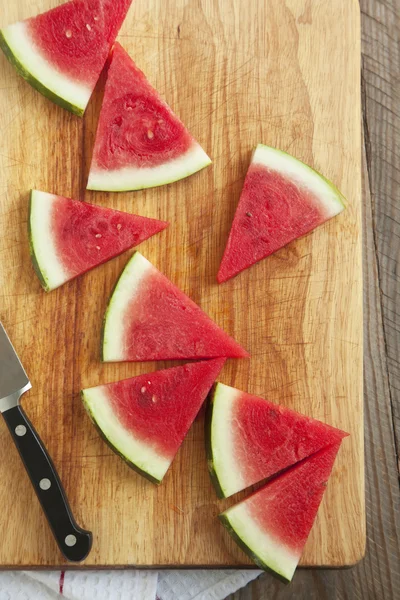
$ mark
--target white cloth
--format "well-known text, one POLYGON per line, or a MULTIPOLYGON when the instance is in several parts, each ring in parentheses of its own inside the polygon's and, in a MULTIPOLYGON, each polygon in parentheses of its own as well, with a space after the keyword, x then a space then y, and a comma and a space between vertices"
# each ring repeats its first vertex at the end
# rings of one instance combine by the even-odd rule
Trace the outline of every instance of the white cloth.
POLYGON ((98 571, 67 571, 63 574, 58 571, 6 571, 0 572, 0 600, 54 600, 62 598, 69 600, 222 600, 257 577, 262 572, 255 570, 187 570, 163 571, 135 570, 111 571, 102 570, 98 571))

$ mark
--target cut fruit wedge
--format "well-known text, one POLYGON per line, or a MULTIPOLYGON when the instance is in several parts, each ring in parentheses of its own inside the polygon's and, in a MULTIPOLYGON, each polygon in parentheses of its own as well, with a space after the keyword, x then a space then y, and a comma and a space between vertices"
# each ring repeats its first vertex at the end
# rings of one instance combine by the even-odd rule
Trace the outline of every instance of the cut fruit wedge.
POLYGON ((251 395, 224 384, 217 383, 210 394, 206 420, 206 444, 209 472, 215 488, 219 497, 228 497, 283 470, 329 445, 340 443, 347 433, 316 420, 256 396, 251 395))
POLYGON ((220 520, 237 543, 261 569, 272 571, 286 581, 291 581, 310 532, 327 485, 340 444, 326 448, 301 462, 277 477, 246 499, 230 508, 219 516, 220 520))
POLYGON ((7 57, 21 75, 36 89, 51 100, 77 115, 82 117, 107 58, 111 47, 126 16, 132 0, 73 0, 35 17, 10 25, 0 31, 0 45, 7 57))
POLYGON ((163 185, 185 178, 211 164, 211 160, 178 118, 150 84, 123 48, 117 42, 113 50, 99 122, 88 184, 88 190, 121 191, 136 190, 163 185))
POLYGON ((32 260, 37 274, 44 289, 49 292, 72 279, 109 260, 166 228, 168 223, 97 206, 44 192, 32 190, 31 194, 28 225, 32 260))
POLYGON ((305 235, 345 209, 345 199, 335 186, 316 171, 285 152, 259 144, 253 154, 252 161, 247 173, 243 188, 217 278, 219 283, 226 281, 296 239, 305 235))
POLYGON ((102 341, 103 361, 107 362, 188 359, 201 359, 221 357, 247 357, 248 353, 219 327, 190 299, 137 251, 125 268, 115 288, 105 315, 102 341))
POLYGON ((119 382, 87 389, 81 392, 85 406, 91 418, 105 440, 130 466, 154 483, 160 483, 164 477, 211 387, 223 366, 225 359, 217 359, 208 361, 197 362, 135 377, 119 382))

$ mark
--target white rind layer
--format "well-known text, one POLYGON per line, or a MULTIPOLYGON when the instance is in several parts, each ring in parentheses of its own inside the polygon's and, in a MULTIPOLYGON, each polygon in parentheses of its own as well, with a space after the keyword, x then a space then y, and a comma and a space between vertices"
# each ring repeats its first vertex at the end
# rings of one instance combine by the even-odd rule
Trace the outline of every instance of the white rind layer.
POLYGON ((289 581, 291 581, 300 557, 298 553, 292 552, 275 538, 260 529, 260 526, 248 511, 246 504, 252 500, 251 498, 234 506, 222 514, 228 520, 230 525, 236 534, 262 564, 258 564, 261 566, 265 565, 289 581))
POLYGON ((130 432, 126 430, 117 417, 107 394, 107 386, 99 386, 94 388, 90 388, 82 391, 82 394, 85 405, 91 416, 111 445, 127 459, 141 470, 148 474, 160 482, 170 466, 171 461, 159 455, 152 447, 138 439, 130 432))
POLYGON ((30 221, 30 241, 33 255, 44 282, 46 291, 50 291, 64 284, 70 277, 59 258, 57 253, 52 234, 52 214, 54 206, 53 202, 57 199, 57 196, 44 192, 32 190, 31 194, 30 213, 29 217, 30 221))
POLYGON ((195 142, 186 153, 179 157, 164 164, 154 167, 136 168, 138 167, 127 167, 116 170, 104 170, 100 169, 93 164, 90 171, 87 189, 101 191, 131 191, 154 187, 174 182, 189 176, 211 164, 211 160, 199 144, 195 142))
POLYGON ((300 188, 309 190, 312 195, 319 201, 327 219, 332 217, 344 210, 345 206, 343 197, 334 185, 313 169, 287 153, 259 143, 254 152, 252 158, 252 164, 260 164, 280 174, 298 184, 300 188))
POLYGON ((117 362, 126 360, 125 354, 124 337, 126 329, 125 324, 125 317, 127 308, 139 290, 143 278, 149 270, 154 268, 149 261, 142 256, 139 252, 135 253, 126 266, 118 281, 109 303, 105 316, 103 338, 102 358, 104 362, 117 362))
POLYGON ((3 29, 2 33, 10 49, 14 56, 28 73, 54 94, 84 112, 92 94, 92 89, 84 84, 77 82, 65 75, 55 68, 41 55, 30 36, 28 29, 28 25, 23 21, 11 25, 3 29))
POLYGON ((213 467, 221 489, 225 498, 246 487, 235 459, 235 449, 233 435, 234 428, 239 425, 233 422, 233 410, 236 400, 241 393, 240 391, 224 384, 218 383, 215 389, 213 400, 211 431, 211 448, 213 460, 213 467))

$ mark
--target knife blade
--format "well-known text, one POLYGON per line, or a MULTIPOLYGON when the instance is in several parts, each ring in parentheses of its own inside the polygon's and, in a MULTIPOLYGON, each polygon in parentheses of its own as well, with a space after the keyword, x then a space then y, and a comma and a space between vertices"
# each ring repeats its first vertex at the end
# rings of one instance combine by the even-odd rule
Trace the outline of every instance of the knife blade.
POLYGON ((27 375, 5 330, 0 321, 0 412, 3 412, 17 405, 22 394, 31 388, 31 384, 27 375))
POLYGON ((0 323, 0 409, 43 509, 60 550, 69 561, 79 562, 85 559, 89 553, 92 545, 92 533, 79 527, 74 518, 65 492, 55 467, 42 441, 19 403, 22 394, 31 389, 31 383, 1 322, 0 323))

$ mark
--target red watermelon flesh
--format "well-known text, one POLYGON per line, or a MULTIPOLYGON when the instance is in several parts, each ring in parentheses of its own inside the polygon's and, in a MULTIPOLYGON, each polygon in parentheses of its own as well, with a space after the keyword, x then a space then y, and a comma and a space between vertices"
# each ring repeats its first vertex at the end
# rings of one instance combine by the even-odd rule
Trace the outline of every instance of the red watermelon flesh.
POLYGON ((27 21, 29 33, 35 45, 49 62, 63 73, 75 80, 86 84, 94 88, 108 56, 111 47, 126 16, 132 0, 73 0, 28 20, 27 21))
POLYGON ((329 445, 338 444, 348 434, 336 428, 259 397, 254 396, 223 384, 217 384, 212 396, 212 413, 208 436, 211 456, 210 469, 211 475, 220 495, 227 497, 277 473, 329 445))
POLYGON ((309 535, 326 488, 340 444, 341 443, 324 448, 275 478, 242 502, 229 509, 219 517, 239 543, 261 568, 274 570, 284 578, 291 579, 309 535))
POLYGON ((324 448, 275 478, 248 498, 248 507, 249 513, 257 522, 261 529, 266 529, 273 536, 289 547, 300 556, 309 534, 327 484, 340 444, 324 448))
POLYGON ((166 104, 158 97, 154 97, 155 92, 143 73, 136 65, 120 44, 116 43, 114 47, 108 74, 106 94, 104 98, 94 154, 94 161, 107 169, 118 169, 128 164, 140 167, 149 166, 153 167, 175 158, 187 151, 192 143, 192 137, 181 122, 175 116, 166 104))
POLYGON ((208 165, 210 160, 183 124, 156 91, 120 44, 115 43, 108 72, 105 92, 96 137, 88 185, 88 189, 99 189, 111 191, 132 190, 156 186, 183 178, 208 165))
POLYGON ((241 195, 217 278, 220 283, 227 280, 296 239, 308 233, 344 209, 343 198, 333 185, 306 165, 284 153, 260 144, 257 148, 247 173, 241 195))
POLYGON ((106 386, 113 407, 123 427, 133 432, 135 436, 147 443, 152 444, 160 453, 169 458, 173 457, 192 423, 226 359, 222 358, 208 361, 196 362, 147 374, 106 386))
POLYGON ((45 280, 45 289, 52 289, 135 246, 167 227, 168 223, 78 201, 34 190, 31 195, 30 216, 30 224, 32 253, 40 273, 41 281, 45 280))
POLYGON ((180 446, 208 393, 224 364, 225 358, 191 363, 176 367, 142 375, 118 382, 83 391, 82 395, 87 409, 109 443, 127 460, 144 473, 158 481, 162 478, 162 471, 168 468, 180 446), (140 462, 148 453, 147 467, 140 462), (135 446, 130 446, 129 441, 135 439, 135 446), (113 418, 117 424, 111 428, 113 418), (105 411, 112 411, 112 416, 105 411))
POLYGON ((191 359, 226 357, 245 357, 249 354, 234 340, 221 329, 189 298, 140 254, 136 252, 124 270, 110 300, 106 315, 103 336, 103 361, 137 361, 191 359))
POLYGON ((340 442, 347 434, 340 430, 321 422, 260 398, 242 393, 236 404, 233 418, 240 424, 233 433, 234 437, 235 455, 239 468, 246 469, 247 480, 246 487, 272 475, 308 456, 325 446, 340 442))
POLYGON ((221 356, 242 357, 247 355, 243 349, 226 334, 192 301, 161 273, 154 269, 142 284, 141 293, 132 302, 127 311, 125 319, 126 326, 125 345, 137 360, 148 360, 209 358, 215 356, 221 356), (160 325, 162 328, 160 336, 160 325))

